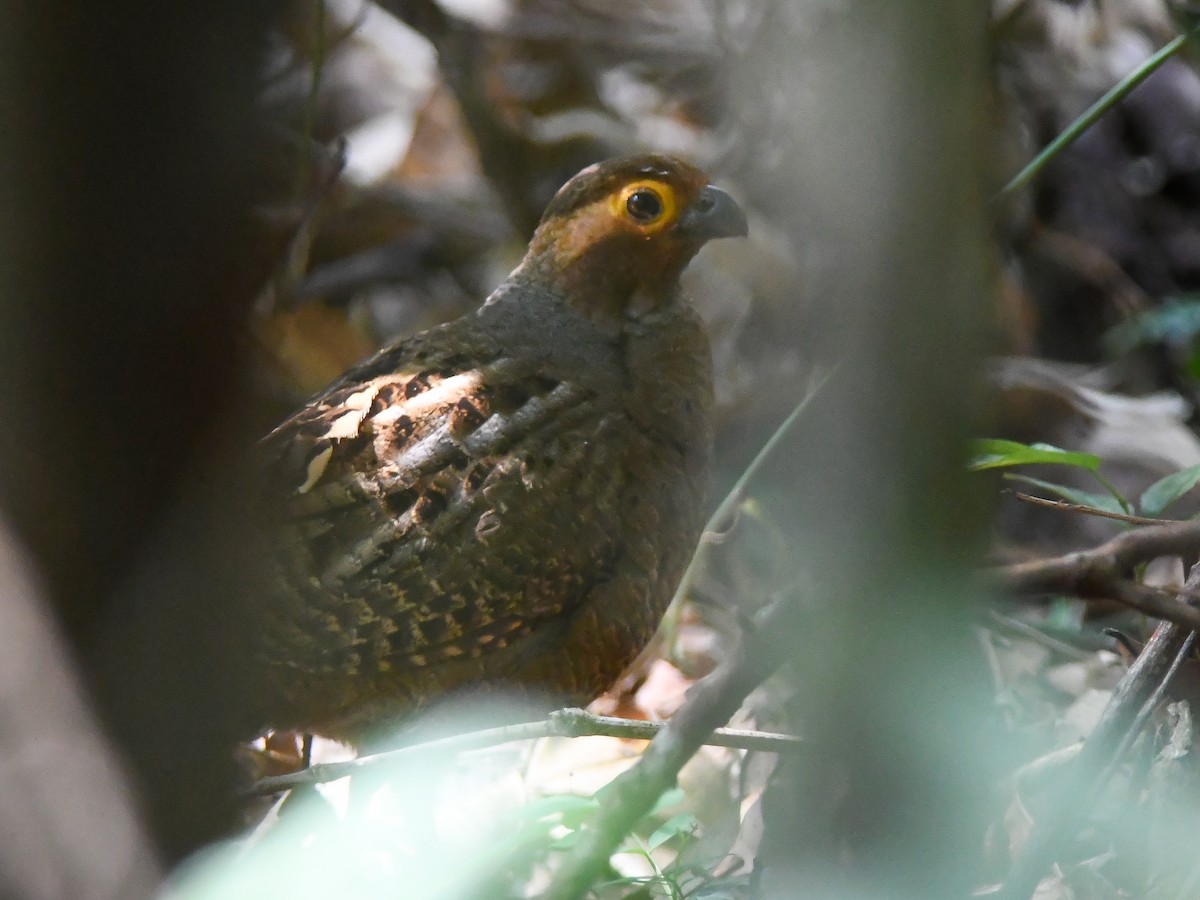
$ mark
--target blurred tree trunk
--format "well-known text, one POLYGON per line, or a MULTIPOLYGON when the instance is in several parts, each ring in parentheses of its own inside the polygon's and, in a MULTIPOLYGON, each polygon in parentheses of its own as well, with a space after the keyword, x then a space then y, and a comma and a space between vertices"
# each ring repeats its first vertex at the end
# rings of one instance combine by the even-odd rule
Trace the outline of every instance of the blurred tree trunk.
MULTIPOLYGON (((230 812, 229 739, 244 724, 236 647, 239 558, 214 549, 212 522, 225 540, 233 533, 222 513, 167 515, 218 441, 229 447, 250 437, 231 423, 231 391, 240 368, 242 321, 271 261, 256 258, 250 232, 256 84, 266 30, 280 0, 101 4, 61 0, 42 4, 7 4, 0 33, 0 111, 7 146, 0 156, 0 385, 0 501, 47 582, 49 599, 99 704, 103 721, 132 767, 157 843, 173 857, 223 828, 230 812), (147 536, 175 522, 194 523, 187 540, 159 536, 153 546, 171 548, 174 558, 155 557, 147 536)), ((218 499, 238 480, 231 472, 192 491, 218 499)))
POLYGON ((57 900, 66 896, 116 900, 149 895, 155 889, 159 874, 127 789, 129 783, 97 727, 29 565, 4 523, 0 521, 0 664, 0 757, 5 761, 0 770, 0 895, 28 900, 57 900))
POLYGON ((965 442, 979 426, 980 370, 993 289, 985 213, 987 82, 986 3, 940 4, 894 0, 848 3, 773 3, 736 82, 740 128, 763 136, 734 150, 767 208, 776 209, 812 263, 823 356, 840 367, 802 424, 796 455, 775 468, 776 487, 791 508, 794 541, 821 587, 802 633, 791 636, 804 734, 815 747, 768 792, 760 884, 766 896, 962 896, 977 876, 967 861, 978 859, 986 794, 997 760, 988 754, 990 693, 969 626, 976 589, 968 574, 984 538, 981 496, 965 471, 965 442))

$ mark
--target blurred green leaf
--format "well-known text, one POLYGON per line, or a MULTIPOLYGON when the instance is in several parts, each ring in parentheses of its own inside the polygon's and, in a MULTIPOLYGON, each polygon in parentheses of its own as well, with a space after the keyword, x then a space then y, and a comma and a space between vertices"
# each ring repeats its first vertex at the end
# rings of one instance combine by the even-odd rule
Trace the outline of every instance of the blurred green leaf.
POLYGON ((970 464, 971 471, 1031 464, 1062 464, 1097 472, 1101 459, 1093 454, 1065 450, 1047 444, 1039 443, 1028 445, 1015 441, 988 439, 973 442, 974 458, 970 464))
POLYGON ((556 850, 565 850, 570 848, 576 844, 581 838, 584 832, 577 829, 571 831, 559 838, 549 845, 549 849, 556 850))
POLYGON ((600 806, 594 798, 568 794, 556 794, 537 799, 511 811, 512 818, 520 820, 536 820, 553 816, 561 816, 571 813, 582 813, 587 814, 595 811, 600 806))
POLYGON ((658 815, 664 810, 680 803, 684 800, 686 795, 684 790, 677 786, 668 790, 662 794, 651 811, 648 815, 652 817, 658 815))
POLYGON ((693 814, 684 812, 674 815, 665 822, 651 834, 647 842, 648 848, 652 851, 678 835, 689 835, 697 828, 698 820, 693 814))
POLYGON ((1166 299, 1161 306, 1141 313, 1113 328, 1105 335, 1104 344, 1111 355, 1122 355, 1148 343, 1163 343, 1175 346, 1183 346, 1192 343, 1200 333, 1200 294, 1189 294, 1166 299))
POLYGON ((1055 629, 1065 633, 1080 633, 1083 623, 1082 619, 1084 608, 1083 604, 1074 598, 1060 596, 1051 599, 1048 604, 1045 624, 1049 628, 1055 629))
POLYGON ((1140 497, 1139 506, 1143 515, 1154 517, 1161 515, 1164 510, 1194 487, 1200 480, 1200 464, 1176 472, 1161 479, 1149 487, 1140 497))

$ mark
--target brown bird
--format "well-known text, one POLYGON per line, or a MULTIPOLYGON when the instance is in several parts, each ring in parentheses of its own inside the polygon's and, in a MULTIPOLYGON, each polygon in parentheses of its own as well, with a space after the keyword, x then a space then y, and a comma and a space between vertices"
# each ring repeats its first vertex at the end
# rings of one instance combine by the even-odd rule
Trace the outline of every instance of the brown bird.
POLYGON ((707 240, 746 234, 746 218, 736 202, 694 167, 670 156, 638 155, 593 165, 572 178, 551 201, 521 263, 477 312, 391 345, 338 379, 264 439, 270 457, 266 481, 278 527, 275 555, 278 589, 266 604, 261 647, 275 699, 268 724, 359 742, 381 723, 396 722, 462 691, 509 690, 542 705, 587 702, 612 684, 650 639, 701 534, 711 462, 712 390, 709 346, 704 326, 679 289, 680 273, 707 240))

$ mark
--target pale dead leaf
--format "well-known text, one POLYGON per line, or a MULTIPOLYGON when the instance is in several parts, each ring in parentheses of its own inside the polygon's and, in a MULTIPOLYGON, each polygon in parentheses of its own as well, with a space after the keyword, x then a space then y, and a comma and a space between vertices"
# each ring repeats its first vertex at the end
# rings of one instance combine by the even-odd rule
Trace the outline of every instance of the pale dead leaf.
POLYGON ((1179 591, 1183 590, 1185 579, 1185 574, 1183 560, 1177 556, 1156 557, 1147 564, 1143 573, 1142 581, 1147 586, 1179 591))
POLYGON ((661 721, 669 718, 682 705, 686 692, 694 682, 682 674, 675 666, 663 659, 657 659, 650 666, 645 680, 635 694, 636 704, 645 712, 648 719, 661 721))
POLYGON ((636 761, 645 745, 646 741, 631 741, 605 736, 589 736, 577 738, 547 738, 537 742, 527 768, 526 777, 531 788, 542 794, 572 794, 590 796, 609 783, 636 761))
POLYGON ((1033 895, 1032 900, 1074 900, 1075 895, 1060 873, 1049 878, 1043 879, 1039 884, 1033 895))
POLYGON ((1078 699, 1087 691, 1093 689, 1105 692, 1112 691, 1126 671, 1126 666, 1116 654, 1108 651, 1101 650, 1094 653, 1086 660, 1069 662, 1047 669, 1045 673, 1046 681, 1058 690, 1078 699))

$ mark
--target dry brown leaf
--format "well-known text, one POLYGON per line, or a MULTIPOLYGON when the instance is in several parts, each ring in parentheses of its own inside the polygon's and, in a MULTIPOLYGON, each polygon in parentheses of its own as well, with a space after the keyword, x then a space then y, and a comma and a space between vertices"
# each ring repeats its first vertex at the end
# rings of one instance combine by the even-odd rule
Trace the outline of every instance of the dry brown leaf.
POLYGON ((258 324, 259 343, 270 369, 275 372, 285 388, 301 395, 308 395, 323 387, 348 368, 368 356, 375 348, 374 343, 349 321, 344 311, 330 308, 318 303, 307 303, 294 310, 276 313, 266 317, 258 324))
POLYGON ((471 139, 459 105, 452 92, 441 82, 434 89, 417 115, 413 138, 408 152, 393 174, 394 180, 409 183, 434 181, 443 182, 460 182, 481 177, 477 152, 471 139))

